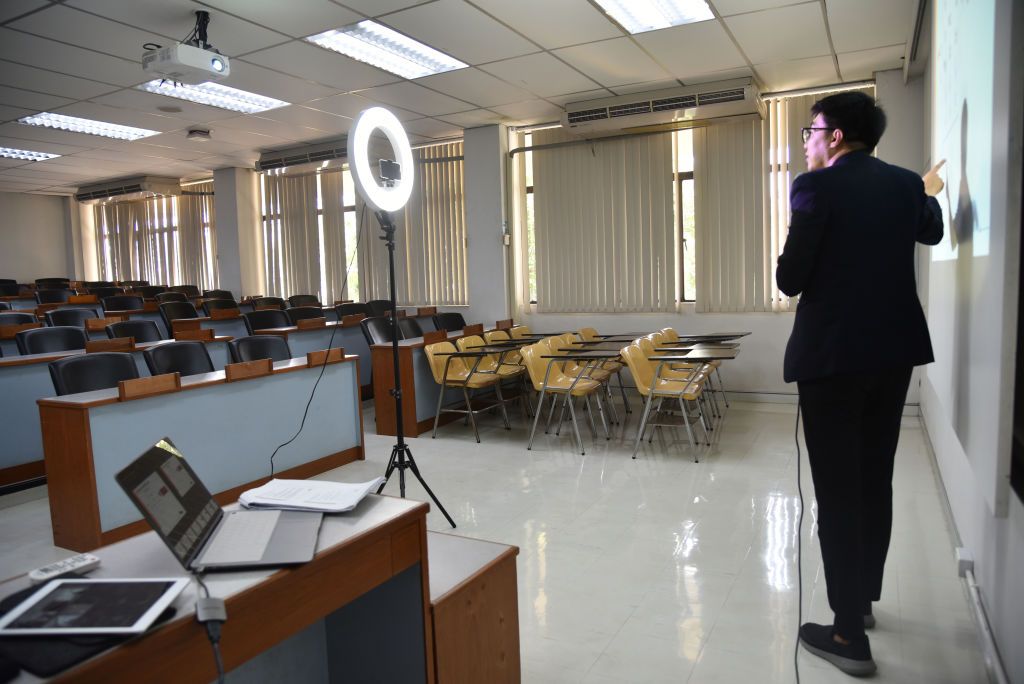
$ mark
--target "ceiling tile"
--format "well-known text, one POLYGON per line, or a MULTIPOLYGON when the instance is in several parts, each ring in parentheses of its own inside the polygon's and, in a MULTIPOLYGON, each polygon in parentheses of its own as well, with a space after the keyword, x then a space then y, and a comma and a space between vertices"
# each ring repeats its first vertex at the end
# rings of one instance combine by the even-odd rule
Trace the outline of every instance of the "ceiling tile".
POLYGON ((51 95, 25 90, 0 86, 0 102, 10 106, 23 107, 38 112, 52 109, 73 102, 73 100, 55 95, 51 95))
POLYGON ((820 4, 816 2, 803 4, 729 17, 724 19, 746 55, 754 64, 771 63, 829 54, 830 51, 820 4))
POLYGON ((0 178, 0 191, 13 192, 23 192, 36 190, 49 185, 44 181, 27 182, 19 180, 16 176, 8 175, 2 175, 0 178))
POLYGON ((141 76, 142 44, 153 41, 160 43, 164 40, 153 32, 136 29, 117 22, 63 5, 54 5, 44 10, 25 17, 9 24, 11 28, 127 59, 135 62, 141 76))
POLYGON ((527 124, 557 121, 561 115, 562 109, 544 100, 531 100, 522 102, 498 106, 493 108, 507 117, 511 123, 520 124, 527 124))
POLYGON ((246 55, 245 60, 301 78, 321 83, 340 91, 358 90, 399 81, 399 77, 335 52, 304 42, 295 41, 286 44, 246 55))
POLYGON ((49 142, 42 142, 35 140, 28 140, 16 134, 12 135, 9 133, 12 129, 18 131, 29 129, 32 127, 23 126, 18 124, 11 124, 5 130, 5 136, 0 138, 0 146, 22 149, 29 149, 56 154, 74 154, 89 150, 89 147, 49 142), (26 147, 26 145, 36 145, 33 147, 26 147))
POLYGON ((389 15, 382 21, 393 28, 426 44, 470 64, 478 64, 538 51, 538 47, 462 0, 437 0, 437 2, 429 3, 389 15))
POLYGON ((905 43, 912 38, 912 33, 916 16, 917 2, 912 0, 826 0, 826 6, 833 43, 837 52, 850 52, 905 43))
POLYGON ((302 140, 324 135, 335 131, 324 132, 317 129, 266 119, 253 115, 244 115, 219 121, 217 131, 223 131, 227 128, 268 136, 275 138, 275 142, 281 140, 302 140))
POLYGON ((470 111, 452 114, 438 117, 444 121, 463 128, 470 128, 500 123, 505 120, 504 115, 484 109, 478 109, 470 111))
POLYGON ((237 60, 231 64, 231 75, 222 82, 230 86, 272 97, 294 104, 298 104, 335 93, 334 89, 295 77, 279 73, 263 67, 237 60))
POLYGON ((715 8, 722 16, 731 15, 779 7, 793 4, 804 0, 711 0, 715 8))
POLYGON ((146 92, 133 88, 129 88, 90 100, 98 104, 135 110, 156 115, 169 116, 191 123, 206 123, 229 117, 237 116, 238 112, 223 109, 194 103, 163 95, 146 92), (180 108, 181 112, 161 112, 158 107, 173 107, 180 108))
POLYGON ((303 106, 294 105, 289 107, 281 108, 260 113, 259 117, 289 124, 307 127, 329 132, 347 132, 352 122, 352 118, 329 113, 303 106))
POLYGON ((193 160, 210 153, 205 149, 199 149, 202 143, 194 143, 194 149, 186 148, 187 142, 183 133, 173 132, 147 138, 148 142, 137 141, 132 143, 117 143, 103 147, 108 150, 125 150, 135 154, 173 160, 193 160))
MULTIPOLYGON (((342 116, 353 119, 362 111, 368 108, 385 104, 354 94, 340 94, 308 102, 305 106, 321 111, 342 116)), ((423 117, 421 114, 403 109, 392 105, 387 105, 389 110, 400 120, 404 121, 423 117)))
POLYGON ((320 32, 328 28, 335 28, 360 21, 362 15, 344 8, 327 0, 303 0, 299 12, 294 4, 273 0, 203 0, 200 4, 220 9, 245 18, 251 21, 295 37, 302 37, 320 32))
MULTIPOLYGON (((183 133, 177 134, 177 141, 168 141, 168 144, 174 144, 180 149, 208 154, 215 153, 238 153, 248 150, 269 148, 276 145, 289 144, 293 142, 293 138, 286 138, 225 126, 219 125, 211 130, 211 140, 206 142, 195 140, 188 140, 183 133)), ((319 132, 315 135, 324 135, 319 132)), ((257 127, 258 123, 252 126, 257 127)))
POLYGON ((489 64, 481 68, 486 71, 510 83, 520 86, 537 95, 550 96, 593 89, 600 85, 559 60, 546 53, 540 53, 489 64))
POLYGON ((359 94, 363 97, 404 108, 428 116, 447 114, 472 109, 473 105, 438 93, 411 82, 404 82, 365 90, 359 94))
POLYGON ((472 103, 480 107, 487 107, 530 99, 531 94, 515 86, 509 84, 476 68, 471 67, 417 79, 416 83, 472 103))
POLYGON ((435 139, 454 137, 461 136, 462 130, 460 127, 430 118, 424 118, 404 123, 404 127, 412 133, 435 139))
POLYGON ((29 162, 31 161, 0 157, 0 167, 4 168, 8 168, 26 166, 40 162, 29 162))
MULTIPOLYGON (((131 25, 161 36, 167 41, 180 41, 191 31, 195 23, 195 10, 206 9, 188 0, 133 0, 129 3, 122 0, 70 0, 65 4, 131 25)), ((209 40, 221 53, 232 56, 267 47, 287 40, 288 36, 259 26, 216 10, 212 10, 209 28, 209 40)), ((141 59, 141 44, 137 58, 141 59)))
POLYGON ((837 82, 838 78, 833 61, 831 57, 815 57, 806 59, 755 65, 756 71, 761 75, 768 91, 780 91, 831 84, 837 82))
POLYGON ((512 2, 505 0, 474 0, 475 4, 532 40, 549 49, 623 36, 623 32, 599 10, 586 0, 519 0, 512 2))
POLYGON ((614 95, 612 91, 605 89, 596 89, 576 92, 548 97, 547 99, 559 106, 563 106, 568 103, 577 102, 610 97, 614 95))
POLYGON ((180 129, 188 125, 188 121, 168 116, 159 116, 131 109, 112 107, 92 102, 79 102, 56 109, 56 113, 99 121, 154 130, 163 132, 180 129))
POLYGON ((4 22, 37 9, 45 6, 49 4, 48 0, 4 0, 0 5, 0 22, 4 22))
POLYGON ((902 67, 905 53, 905 45, 893 46, 839 54, 838 58, 842 80, 846 81, 872 78, 874 72, 902 67))
POLYGON ((16 107, 11 107, 4 105, 0 105, 0 121, 15 121, 23 117, 37 113, 39 111, 35 109, 27 109, 16 107))
POLYGON ((650 92, 653 91, 666 90, 680 87, 679 82, 673 79, 669 80, 652 81, 641 83, 634 83, 610 88, 617 95, 621 95, 650 92))
POLYGON ((684 82, 685 85, 691 85, 742 78, 752 78, 754 74, 750 68, 745 66, 739 68, 696 74, 688 78, 684 82))
POLYGON ((10 122, 8 123, 0 124, 0 136, 8 136, 28 140, 40 141, 46 143, 66 144, 86 148, 102 146, 111 139, 98 136, 47 128, 39 126, 33 126, 10 122))
POLYGON ((669 78, 670 74, 665 71, 629 38, 624 37, 555 50, 555 54, 599 83, 608 87, 644 81, 669 78))
POLYGON ((147 80, 139 62, 130 61, 46 39, 36 37, 14 30, 3 28, 0 32, 0 59, 23 63, 29 62, 34 66, 78 77, 124 86, 136 84, 147 80))
POLYGON ((743 66, 746 64, 743 57, 718 21, 704 21, 636 35, 636 40, 675 77, 685 81, 693 75, 743 66))
POLYGON ((344 0, 343 4, 352 9, 362 13, 369 17, 378 16, 411 7, 415 5, 422 4, 425 0, 344 0))
POLYGON ((92 97, 113 91, 118 87, 98 82, 14 63, 0 60, 0 84, 78 99, 92 97))

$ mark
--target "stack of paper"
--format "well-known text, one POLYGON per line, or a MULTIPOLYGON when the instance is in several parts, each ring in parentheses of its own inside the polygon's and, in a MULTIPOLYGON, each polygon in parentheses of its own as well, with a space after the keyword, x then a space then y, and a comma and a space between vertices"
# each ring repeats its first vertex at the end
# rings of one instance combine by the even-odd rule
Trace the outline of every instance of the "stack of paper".
POLYGON ((371 491, 379 487, 385 481, 382 476, 364 483, 344 483, 314 480, 293 480, 273 479, 263 486, 243 492, 238 501, 247 508, 278 509, 284 510, 315 511, 330 513, 350 511, 371 491))

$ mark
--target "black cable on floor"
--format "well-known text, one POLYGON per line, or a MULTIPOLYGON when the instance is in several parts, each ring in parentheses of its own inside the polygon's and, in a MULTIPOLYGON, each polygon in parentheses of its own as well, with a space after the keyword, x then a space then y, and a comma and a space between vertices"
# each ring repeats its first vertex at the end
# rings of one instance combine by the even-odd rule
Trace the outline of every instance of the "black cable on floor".
POLYGON ((802 490, 801 475, 799 434, 800 418, 800 405, 798 399, 798 407, 794 435, 797 457, 797 482, 799 501, 797 548, 798 592, 798 610, 797 633, 794 648, 794 663, 796 683, 800 684, 800 676, 798 660, 800 636, 800 627, 802 623, 802 526, 804 511, 804 500, 802 490))

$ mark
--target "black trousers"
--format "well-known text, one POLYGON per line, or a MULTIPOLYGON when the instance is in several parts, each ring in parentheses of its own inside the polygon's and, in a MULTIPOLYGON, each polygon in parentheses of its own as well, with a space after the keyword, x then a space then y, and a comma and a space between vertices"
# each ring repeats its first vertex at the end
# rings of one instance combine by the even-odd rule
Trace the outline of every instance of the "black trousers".
POLYGON ((818 533, 823 559, 829 604, 835 616, 834 628, 845 639, 864 635, 863 617, 872 602, 880 598, 884 566, 890 541, 892 522, 892 476, 903 408, 912 370, 909 366, 870 373, 845 375, 798 383, 799 398, 818 508, 818 533))

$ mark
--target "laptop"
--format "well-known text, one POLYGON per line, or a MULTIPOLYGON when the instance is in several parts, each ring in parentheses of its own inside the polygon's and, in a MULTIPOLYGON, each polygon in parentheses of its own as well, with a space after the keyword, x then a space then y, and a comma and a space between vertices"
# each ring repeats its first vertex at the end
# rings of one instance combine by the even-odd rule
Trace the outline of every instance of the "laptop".
POLYGON ((166 436, 117 474, 115 479, 186 570, 197 571, 280 566, 307 562, 314 557, 323 513, 305 511, 249 510, 223 511, 180 452, 166 436))

